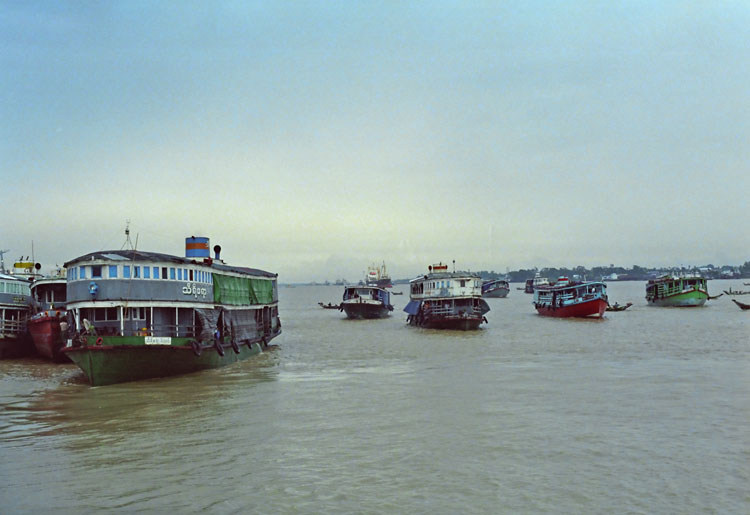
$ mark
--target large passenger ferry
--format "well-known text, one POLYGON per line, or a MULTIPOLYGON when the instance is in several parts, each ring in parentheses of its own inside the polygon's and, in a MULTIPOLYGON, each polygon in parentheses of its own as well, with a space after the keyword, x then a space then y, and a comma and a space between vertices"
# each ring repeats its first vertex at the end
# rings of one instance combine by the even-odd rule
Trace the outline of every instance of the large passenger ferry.
POLYGON ((602 317, 607 307, 606 285, 602 282, 573 282, 565 277, 561 277, 554 283, 535 287, 534 294, 534 306, 540 315, 555 317, 584 317, 593 316, 602 317))
POLYGON ((34 279, 42 276, 37 272, 41 265, 35 265, 33 261, 28 258, 21 257, 14 262, 12 271, 6 270, 4 263, 3 256, 7 251, 0 251, 0 358, 12 358, 30 355, 34 353, 34 347, 29 334, 27 324, 31 311, 32 301, 30 285, 34 279))
POLYGON ((410 301, 404 309, 407 314, 407 322, 412 325, 428 328, 445 329, 460 329, 464 330, 477 329, 481 323, 487 321, 484 316, 490 309, 487 303, 482 298, 482 281, 480 275, 469 272, 449 272, 447 266, 442 263, 428 267, 429 273, 410 281, 410 301))
POLYGON ((31 304, 30 281, 25 277, 8 273, 4 268, 0 266, 0 358, 13 358, 33 353, 33 346, 27 331, 27 321, 29 316, 31 304))
POLYGON ((255 269, 227 265, 220 257, 220 246, 214 246, 215 258, 211 259, 208 238, 186 238, 186 257, 136 250, 121 250, 93 252, 67 262, 67 308, 71 315, 73 335, 63 352, 80 367, 93 386, 180 374, 227 365, 259 353, 282 331, 278 311, 277 274, 255 269))
POLYGON ((675 277, 667 275, 653 280, 649 280, 646 286, 646 299, 650 305, 657 306, 680 307, 688 307, 703 306, 709 297, 707 289, 707 279, 700 277, 675 277))

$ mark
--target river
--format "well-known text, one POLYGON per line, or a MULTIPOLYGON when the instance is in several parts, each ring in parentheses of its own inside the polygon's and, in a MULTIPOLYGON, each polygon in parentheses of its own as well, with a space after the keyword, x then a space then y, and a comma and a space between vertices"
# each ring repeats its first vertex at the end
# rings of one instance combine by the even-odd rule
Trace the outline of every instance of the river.
MULTIPOLYGON (((280 287, 279 295, 283 331, 274 350, 226 368, 178 377, 90 388, 78 368, 31 359, 0 361, 0 497, 4 513, 85 513, 95 511, 211 513, 733 513, 750 513, 750 312, 742 312, 726 295, 700 308, 659 308, 646 306, 644 282, 615 282, 608 285, 610 301, 635 303, 628 311, 607 314, 603 320, 550 319, 536 315, 529 296, 513 286, 508 299, 489 299, 488 324, 473 332, 426 330, 405 325, 407 294, 392 297, 396 308, 389 320, 349 321, 338 311, 320 309, 317 301, 338 303, 343 288, 331 286, 280 287)), ((709 281, 712 296, 728 288, 743 289, 742 281, 709 281)))

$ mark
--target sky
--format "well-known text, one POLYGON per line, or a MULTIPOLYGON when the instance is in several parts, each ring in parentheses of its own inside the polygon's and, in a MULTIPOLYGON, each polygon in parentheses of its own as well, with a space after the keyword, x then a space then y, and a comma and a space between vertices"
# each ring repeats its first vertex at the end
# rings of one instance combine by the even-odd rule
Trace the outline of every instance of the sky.
POLYGON ((7 250, 5 264, 29 254, 47 270, 88 252, 123 248, 128 220, 133 243, 141 250, 183 255, 186 236, 208 236, 228 263, 279 272, 280 282, 360 280, 370 264, 385 262, 393 278, 415 277, 433 263, 456 261, 456 269, 500 271, 547 266, 645 266, 737 264, 750 260, 750 86, 750 3, 743 1, 632 1, 426 2, 354 1, 16 2, 0 0, 0 179, 2 186, 0 250, 7 250))

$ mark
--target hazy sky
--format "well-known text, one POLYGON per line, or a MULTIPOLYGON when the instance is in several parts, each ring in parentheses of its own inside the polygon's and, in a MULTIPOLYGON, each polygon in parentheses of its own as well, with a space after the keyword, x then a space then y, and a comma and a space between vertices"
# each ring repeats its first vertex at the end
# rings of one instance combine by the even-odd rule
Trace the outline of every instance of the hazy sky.
POLYGON ((552 266, 734 264, 750 260, 750 5, 747 1, 495 2, 227 2, 16 2, 1 0, 0 7, 0 176, 2 183, 0 250, 10 249, 5 262, 30 253, 47 268, 91 251, 122 248, 126 219, 139 249, 183 255, 185 236, 205 236, 222 245, 227 262, 279 272, 281 281, 360 279, 369 264, 385 261, 394 277, 413 277, 434 262, 456 260, 457 268, 477 270, 552 266))

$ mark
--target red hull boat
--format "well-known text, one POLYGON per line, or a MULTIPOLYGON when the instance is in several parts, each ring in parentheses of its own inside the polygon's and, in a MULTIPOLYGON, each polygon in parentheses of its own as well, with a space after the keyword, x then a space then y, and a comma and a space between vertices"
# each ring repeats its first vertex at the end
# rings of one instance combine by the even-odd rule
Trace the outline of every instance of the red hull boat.
POLYGON ((66 312, 62 310, 41 312, 31 318, 28 322, 27 326, 38 354, 46 358, 57 361, 68 361, 67 356, 60 351, 65 347, 66 343, 61 328, 61 323, 65 322, 66 312))
POLYGON ((599 299, 594 299, 589 301, 585 301, 574 305, 552 308, 548 306, 543 306, 537 307, 537 312, 541 315, 555 317, 584 317, 595 316, 602 317, 606 309, 607 304, 605 300, 599 299))
POLYGON ((565 277, 561 277, 555 283, 538 287, 534 291, 534 305, 539 315, 563 318, 572 317, 587 317, 591 316, 602 317, 607 307, 606 285, 602 282, 574 282, 565 277))

